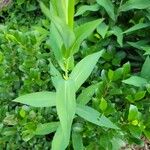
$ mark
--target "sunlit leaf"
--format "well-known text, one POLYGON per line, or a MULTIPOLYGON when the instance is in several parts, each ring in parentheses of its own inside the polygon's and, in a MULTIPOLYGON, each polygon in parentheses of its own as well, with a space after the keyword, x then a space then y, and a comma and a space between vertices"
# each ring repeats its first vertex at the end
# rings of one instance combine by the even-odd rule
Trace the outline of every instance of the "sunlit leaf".
POLYGON ((49 134, 57 130, 59 123, 60 122, 49 122, 51 123, 38 124, 36 129, 34 133, 36 135, 44 135, 49 134))
POLYGON ((122 81, 124 83, 138 87, 141 87, 146 85, 147 84, 147 80, 144 78, 137 76, 131 76, 131 77, 127 79, 122 81))
POLYGON ((150 66, 150 60, 149 56, 148 56, 145 61, 142 67, 141 73, 141 77, 142 77, 148 80, 149 82, 150 78, 150 74, 149 70, 150 66))
POLYGON ((17 102, 28 105, 35 107, 48 107, 55 106, 56 104, 56 100, 55 102, 56 98, 56 94, 53 92, 34 92, 36 93, 32 93, 24 95, 19 97, 12 101, 17 102))
POLYGON ((79 48, 80 48, 81 44, 83 41, 84 40, 90 35, 103 20, 104 19, 99 19, 97 20, 96 20, 88 22, 76 27, 74 30, 75 35, 76 39, 72 46, 70 50, 70 54, 74 54, 74 53, 78 52, 79 48))
POLYGON ((60 122, 62 129, 63 134, 66 141, 68 143, 70 139, 70 135, 72 123, 75 113, 76 109, 75 92, 75 86, 73 81, 71 80, 59 80, 59 83, 56 90, 56 105, 57 113, 59 117, 60 122))
POLYGON ((70 75, 70 79, 71 79, 75 82, 76 90, 78 90, 78 89, 85 81, 89 76, 94 68, 98 60, 102 55, 104 51, 103 50, 101 51, 87 56, 78 63, 74 68, 70 75))
POLYGON ((76 112, 77 114, 78 115, 88 121, 99 126, 102 126, 107 128, 118 129, 118 127, 107 118, 103 115, 99 113, 99 112, 92 108, 87 106, 78 105, 76 112))
POLYGON ((95 11, 99 10, 99 5, 98 4, 95 4, 91 5, 82 5, 77 11, 75 15, 76 16, 78 16, 83 14, 88 11, 95 11))
POLYGON ((81 133, 76 132, 72 132, 72 141, 74 150, 84 150, 82 138, 83 137, 79 134, 81 133))
POLYGON ((98 4, 102 6, 106 11, 108 15, 109 15, 112 20, 116 20, 115 19, 114 7, 113 4, 111 0, 96 0, 98 4))
POLYGON ((148 0, 128 0, 127 2, 120 7, 120 11, 127 11, 133 9, 145 9, 150 7, 150 1, 148 0))
POLYGON ((123 32, 124 33, 128 33, 142 29, 150 26, 150 23, 141 23, 137 24, 123 32))

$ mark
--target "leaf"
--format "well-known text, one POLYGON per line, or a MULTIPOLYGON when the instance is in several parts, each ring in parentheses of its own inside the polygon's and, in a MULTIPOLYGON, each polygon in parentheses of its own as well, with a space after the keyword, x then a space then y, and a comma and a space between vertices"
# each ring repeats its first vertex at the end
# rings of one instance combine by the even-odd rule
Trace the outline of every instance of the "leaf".
POLYGON ((132 9, 145 9, 150 7, 150 1, 148 0, 128 0, 125 4, 120 7, 120 11, 128 11, 132 9))
POLYGON ((72 132, 72 137, 73 149, 76 150, 84 150, 84 148, 82 138, 80 134, 81 133, 76 132, 72 132))
POLYGON ((75 35, 72 29, 66 24, 64 24, 66 23, 62 21, 61 18, 54 16, 56 17, 52 17, 51 19, 55 26, 59 34, 62 39, 64 45, 67 51, 69 49, 75 40, 75 35))
POLYGON ((115 17, 114 8, 113 4, 111 0, 96 0, 98 4, 102 6, 106 11, 110 18, 115 21, 115 17))
POLYGON ((74 30, 75 35, 76 39, 70 50, 70 54, 74 54, 74 53, 78 52, 78 51, 83 40, 87 38, 96 28, 103 20, 104 19, 100 19, 96 20, 88 22, 76 27, 74 30))
POLYGON ((150 78, 150 74, 149 70, 150 66, 150 59, 148 55, 142 67, 141 73, 141 77, 142 77, 148 80, 149 82, 150 78))
POLYGON ((49 9, 45 6, 43 2, 40 1, 40 7, 45 16, 49 18, 51 21, 51 13, 49 9))
POLYGON ((77 101, 79 104, 84 105, 88 103, 89 102, 96 91, 96 89, 97 89, 99 84, 94 84, 92 85, 91 85, 88 87, 82 90, 81 94, 78 96, 77 101))
POLYGON ((112 30, 113 34, 117 37, 117 41, 122 48, 123 44, 123 32, 121 28, 117 26, 113 27, 112 30))
POLYGON ((146 91, 140 91, 136 93, 135 96, 134 101, 138 101, 144 98, 146 93, 146 91))
POLYGON ((75 86, 73 81, 71 80, 59 80, 59 84, 56 90, 56 105, 57 113, 59 117, 60 122, 62 129, 63 134, 65 139, 67 143, 69 143, 71 128, 73 119, 75 114, 76 108, 75 91, 75 86))
POLYGON ((99 5, 98 4, 94 4, 92 5, 83 5, 80 7, 79 8, 76 13, 75 16, 78 16, 83 14, 88 11, 98 11, 99 9, 99 5))
POLYGON ((56 94, 53 92, 34 92, 36 93, 32 93, 24 95, 19 97, 12 101, 17 102, 28 105, 35 107, 48 107, 55 106, 56 104, 55 100, 56 98, 56 94))
POLYGON ((78 90, 78 89, 85 81, 89 76, 94 68, 100 56, 103 54, 104 50, 101 51, 87 56, 78 63, 74 68, 70 75, 70 79, 72 79, 75 83, 76 90, 78 90))
POLYGON ((58 84, 58 83, 61 78, 62 80, 62 77, 60 73, 55 67, 52 63, 51 61, 50 64, 50 71, 51 77, 53 84, 55 87, 56 89, 58 84))
POLYGON ((54 24, 55 23, 51 23, 50 28, 50 37, 48 42, 49 42, 51 48, 53 53, 54 53, 56 59, 62 69, 64 69, 63 59, 61 58, 63 58, 61 50, 63 43, 63 42, 60 35, 57 30, 54 24))
POLYGON ((38 124, 36 129, 34 133, 36 135, 44 135, 49 134, 57 130, 59 123, 60 122, 49 122, 51 123, 38 124))
POLYGON ((124 64, 123 67, 123 76, 125 76, 129 74, 131 70, 131 66, 129 62, 128 62, 124 64))
POLYGON ((130 105, 128 117, 128 121, 132 121, 137 120, 139 119, 139 115, 138 108, 134 105, 130 105))
POLYGON ((106 100, 102 97, 100 103, 99 108, 103 111, 105 111, 107 107, 107 105, 108 105, 106 100))
POLYGON ((88 121, 99 126, 105 127, 107 128, 118 129, 118 127, 114 124, 107 118, 103 115, 102 115, 97 111, 90 107, 86 106, 78 105, 77 107, 76 114, 88 121))
POLYGON ((143 48, 146 44, 148 47, 147 43, 149 42, 146 40, 140 40, 142 41, 134 42, 127 42, 129 45, 138 49, 143 49, 143 48))
MULTIPOLYGON (((41 1, 40 4, 41 8, 45 15, 52 21, 60 36, 66 49, 69 49, 70 47, 73 43, 75 39, 75 36, 72 29, 70 28, 73 28, 73 22, 74 6, 74 2, 73 0, 69 2, 69 6, 70 7, 66 8, 66 3, 65 3, 62 1, 61 0, 59 4, 57 1, 52 1, 51 4, 51 12, 41 1), (68 9, 67 14, 64 14, 68 8, 69 10, 68 9), (68 15, 68 11, 69 11, 71 12, 69 12, 70 14, 68 15), (67 18, 67 22, 65 22, 66 20, 66 16, 67 18), (69 20, 69 25, 67 24, 68 22, 69 20), (61 4, 62 2, 62 6, 61 4)), ((53 30, 50 31, 53 32, 53 30)), ((55 39, 55 36, 54 37, 55 39)), ((57 38, 56 39, 57 41, 57 38)))
POLYGON ((52 141, 52 150, 65 150, 67 147, 69 143, 69 142, 65 140, 61 125, 58 126, 60 127, 58 127, 56 132, 52 141))
POLYGON ((142 29, 150 26, 150 23, 139 23, 137 24, 123 32, 124 33, 128 33, 142 29))
POLYGON ((114 75, 114 71, 110 69, 108 71, 108 78, 111 82, 113 79, 114 75))
POLYGON ((68 17, 68 25, 69 25, 71 29, 73 29, 74 21, 74 11, 75 5, 74 7, 75 3, 75 0, 68 0, 68 13, 67 11, 68 17))
POLYGON ((146 85, 147 83, 146 79, 143 78, 138 76, 131 76, 131 77, 127 79, 122 81, 124 83, 138 87, 141 87, 146 85))
POLYGON ((110 26, 106 25, 103 21, 97 28, 97 31, 102 37, 104 39, 108 31, 109 27, 110 26))

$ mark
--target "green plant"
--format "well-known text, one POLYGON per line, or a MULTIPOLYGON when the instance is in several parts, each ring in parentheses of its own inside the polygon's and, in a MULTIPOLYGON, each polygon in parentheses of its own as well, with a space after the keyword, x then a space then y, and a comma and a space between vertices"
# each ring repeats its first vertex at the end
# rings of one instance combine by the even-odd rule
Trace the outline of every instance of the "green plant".
MULTIPOLYGON (((35 133, 45 134, 45 130, 50 133, 56 130, 56 132, 52 142, 52 150, 59 150, 66 149, 69 144, 70 138, 71 129, 73 120, 77 115, 97 125, 109 128, 116 129, 120 129, 109 120, 109 119, 102 115, 97 111, 92 108, 77 103, 75 94, 76 92, 90 75, 98 60, 103 54, 104 50, 95 53, 87 56, 74 66, 74 54, 78 51, 82 41, 90 35, 95 29, 104 19, 93 20, 95 21, 88 22, 79 26, 74 26, 74 1, 60 1, 54 0, 50 2, 50 11, 42 2, 40 3, 43 13, 49 18, 51 22, 50 29, 50 38, 49 42, 52 50, 58 63, 62 70, 62 74, 57 70, 51 62, 51 76, 53 84, 57 92, 39 92, 33 93, 18 97, 13 101, 36 107, 49 107, 56 106, 57 113, 60 121, 60 123, 53 122, 45 124, 40 127, 36 129, 35 133)), ((74 137, 76 133, 73 132, 73 139, 74 137)))

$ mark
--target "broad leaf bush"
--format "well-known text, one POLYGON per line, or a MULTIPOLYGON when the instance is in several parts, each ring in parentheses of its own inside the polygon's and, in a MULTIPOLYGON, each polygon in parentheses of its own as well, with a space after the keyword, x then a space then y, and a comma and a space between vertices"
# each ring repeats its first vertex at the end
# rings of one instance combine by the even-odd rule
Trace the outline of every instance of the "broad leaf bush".
POLYGON ((149 113, 150 76, 149 72, 150 62, 149 54, 150 46, 149 34, 150 30, 150 0, 70 0, 66 1, 58 0, 44 0, 40 1, 26 0, 9 1, 1 0, 0 3, 0 108, 0 149, 42 149, 63 150, 67 149, 82 150, 86 149, 91 150, 97 149, 104 150, 118 150, 127 145, 136 145, 140 147, 144 146, 143 137, 150 140, 150 117, 149 113))

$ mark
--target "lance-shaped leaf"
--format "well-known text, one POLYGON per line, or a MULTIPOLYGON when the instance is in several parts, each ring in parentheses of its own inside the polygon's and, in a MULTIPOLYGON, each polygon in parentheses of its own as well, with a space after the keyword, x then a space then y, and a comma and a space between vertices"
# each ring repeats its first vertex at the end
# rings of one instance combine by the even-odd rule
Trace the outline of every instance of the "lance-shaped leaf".
POLYGON ((71 80, 59 80, 59 85, 57 86, 56 93, 56 106, 58 117, 59 115, 60 122, 62 129, 64 137, 64 138, 66 141, 68 143, 70 139, 70 134, 72 122, 75 114, 76 108, 75 91, 75 86, 73 81, 71 80))
POLYGON ((54 23, 51 23, 50 28, 50 37, 48 42, 49 42, 51 49, 53 52, 57 61, 62 69, 64 68, 63 60, 63 56, 62 55, 61 50, 63 43, 62 39, 55 26, 54 23))
POLYGON ((127 11, 133 9, 145 9, 150 7, 150 1, 148 0, 128 0, 125 4, 120 7, 120 11, 127 11))
POLYGON ((62 127, 60 124, 59 127, 58 127, 53 139, 52 144, 52 150, 65 150, 67 147, 69 143, 69 141, 66 141, 64 137, 64 133, 63 132, 62 127))
POLYGON ((99 126, 103 126, 103 127, 115 129, 119 129, 118 127, 107 118, 103 115, 102 115, 97 111, 90 107, 81 105, 78 104, 77 107, 76 114, 88 121, 99 126))
POLYGON ((78 89, 85 81, 89 76, 94 68, 98 60, 103 53, 105 51, 103 50, 99 52, 97 52, 95 53, 87 56, 78 63, 74 68, 70 75, 70 79, 74 80, 76 88, 77 91, 78 89))
POLYGON ((79 134, 81 133, 75 132, 73 130, 72 135, 72 141, 74 150, 84 150, 83 141, 82 140, 82 136, 79 134))
POLYGON ((58 126, 60 123, 58 122, 49 122, 51 123, 46 123, 37 125, 37 127, 34 133, 36 135, 44 135, 49 134, 57 130, 58 126))
POLYGON ((28 105, 35 107, 48 107, 55 106, 56 104, 56 93, 52 92, 48 92, 44 91, 46 92, 37 92, 24 95, 19 97, 12 101, 17 102, 28 105))
POLYGON ((43 3, 44 2, 40 2, 40 7, 45 16, 49 18, 50 20, 51 18, 51 14, 50 9, 46 7, 43 3))
POLYGON ((89 102, 96 91, 98 89, 99 83, 91 85, 90 86, 82 90, 81 94, 77 97, 77 103, 82 104, 80 105, 84 105, 88 103, 89 102))
POLYGON ((72 46, 70 50, 71 55, 72 54, 76 53, 79 49, 80 46, 84 39, 86 39, 96 28, 103 20, 104 19, 100 19, 92 21, 91 21, 83 24, 75 28, 74 31, 76 39, 72 46))
POLYGON ((104 39, 108 31, 109 27, 110 26, 106 25, 103 21, 97 28, 97 31, 102 37, 104 39))
POLYGON ((131 33, 131 32, 139 30, 150 26, 150 23, 140 23, 138 24, 137 24, 123 32, 124 33, 131 33))
MULTIPOLYGON (((75 39, 75 35, 74 35, 73 31, 68 24, 68 14, 67 10, 68 12, 68 5, 67 3, 69 2, 65 1, 65 3, 61 0, 59 3, 55 1, 52 1, 51 4, 51 10, 50 10, 41 2, 40 1, 41 8, 44 14, 52 21, 56 28, 63 42, 66 49, 70 49, 69 48, 73 43, 75 39), (64 21, 63 19, 64 17, 60 15, 63 14, 65 14, 65 19, 66 18, 64 21), (54 13, 53 9, 54 10, 56 9, 59 11, 54 13), (58 12, 60 11, 62 10, 62 12, 58 12), (59 4, 62 3, 62 5, 59 4), (65 21, 66 19, 67 19, 67 21, 65 21)), ((69 19, 71 23, 71 27, 73 24, 73 17, 72 20, 69 14, 69 19)), ((73 13, 71 9, 72 8, 70 5, 69 7, 71 11, 71 13, 73 13)), ((74 3, 73 2, 69 3, 74 6, 74 3)))
POLYGON ((114 7, 113 4, 111 0, 96 0, 98 4, 102 6, 106 11, 108 15, 109 15, 112 20, 116 20, 115 19, 114 7))
POLYGON ((71 45, 72 45, 75 40, 75 36, 73 31, 66 23, 61 20, 62 19, 56 16, 54 18, 52 15, 51 19, 55 26, 59 34, 62 39, 63 42, 66 49, 69 49, 71 45))
POLYGON ((122 81, 124 83, 138 87, 141 87, 146 85, 147 84, 147 80, 144 78, 137 76, 131 76, 131 77, 122 81))
POLYGON ((63 78, 62 77, 60 73, 55 67, 52 63, 51 61, 50 64, 50 71, 51 77, 53 84, 55 87, 56 89, 58 84, 59 84, 59 80, 63 78))
POLYGON ((141 73, 141 77, 142 77, 148 80, 149 82, 150 78, 150 74, 149 72, 150 64, 150 60, 149 56, 148 56, 145 61, 142 67, 141 73))
POLYGON ((68 24, 71 29, 73 29, 74 21, 74 7, 75 9, 74 4, 75 4, 75 0, 68 0, 68 13, 67 11, 68 15, 68 24))
POLYGON ((92 5, 82 5, 77 11, 75 15, 76 16, 82 15, 83 14, 88 11, 98 11, 100 7, 98 4, 94 4, 92 5))
POLYGON ((121 28, 117 26, 114 26, 112 29, 112 33, 117 37, 117 41, 122 48, 123 45, 123 32, 121 28))

